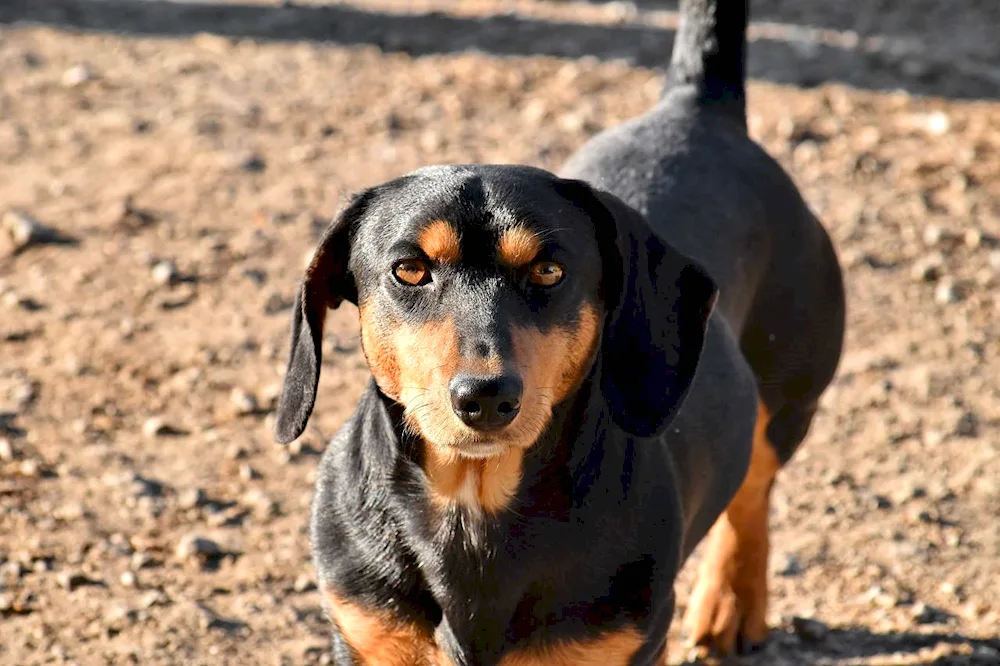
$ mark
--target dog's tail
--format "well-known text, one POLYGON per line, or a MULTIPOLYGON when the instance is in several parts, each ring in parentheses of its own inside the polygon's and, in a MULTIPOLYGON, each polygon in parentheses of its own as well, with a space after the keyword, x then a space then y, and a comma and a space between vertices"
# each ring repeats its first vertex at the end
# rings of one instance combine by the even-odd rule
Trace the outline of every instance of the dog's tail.
POLYGON ((677 86, 690 85, 696 88, 700 105, 716 107, 737 116, 745 125, 745 71, 744 58, 749 9, 749 0, 680 0, 680 24, 674 45, 667 80, 667 91, 677 86))

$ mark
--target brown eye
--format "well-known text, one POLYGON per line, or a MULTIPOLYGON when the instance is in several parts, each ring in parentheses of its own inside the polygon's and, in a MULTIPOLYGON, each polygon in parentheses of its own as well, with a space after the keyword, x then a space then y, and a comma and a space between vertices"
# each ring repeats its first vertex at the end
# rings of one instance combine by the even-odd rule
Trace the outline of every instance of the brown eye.
POLYGON ((404 284, 412 286, 420 286, 430 282, 430 271, 428 266, 424 261, 417 259, 409 259, 398 262, 394 267, 393 272, 398 281, 404 284))
POLYGON ((563 279, 564 273, 563 268, 558 264, 554 262, 542 261, 534 264, 529 268, 528 277, 529 281, 535 285, 545 287, 551 287, 557 284, 563 279))

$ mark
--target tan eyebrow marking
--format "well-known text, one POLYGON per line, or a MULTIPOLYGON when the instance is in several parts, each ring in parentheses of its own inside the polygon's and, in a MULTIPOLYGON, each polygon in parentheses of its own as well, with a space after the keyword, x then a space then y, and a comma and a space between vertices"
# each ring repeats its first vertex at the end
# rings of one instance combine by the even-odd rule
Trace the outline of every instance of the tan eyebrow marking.
POLYGON ((542 245, 541 238, 534 232, 523 226, 515 226, 502 233, 498 245, 498 253, 501 263, 511 268, 520 268, 531 262, 540 252, 542 245))
POLYGON ((446 263, 454 263, 458 261, 461 255, 460 239, 457 230, 448 222, 444 220, 433 220, 421 230, 418 236, 418 244, 431 261, 446 263))

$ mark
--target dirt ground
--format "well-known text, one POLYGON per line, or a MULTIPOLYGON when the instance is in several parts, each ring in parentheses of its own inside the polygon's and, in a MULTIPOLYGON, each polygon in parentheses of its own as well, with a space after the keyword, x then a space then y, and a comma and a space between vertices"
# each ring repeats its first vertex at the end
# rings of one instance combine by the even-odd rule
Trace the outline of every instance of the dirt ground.
MULTIPOLYGON (((0 1, 0 384, 0 664, 328 664, 327 633, 309 559, 306 524, 314 471, 325 442, 349 413, 368 375, 358 342, 356 311, 347 305, 332 315, 317 413, 306 436, 288 448, 271 442, 271 419, 286 355, 289 309, 297 279, 318 234, 350 191, 435 162, 520 162, 554 169, 593 133, 639 113, 655 101, 675 19, 670 3, 576 3, 535 0, 422 1, 422 17, 398 13, 414 5, 390 0, 322 7, 264 3, 183 9, 154 2, 0 1)), ((1000 101, 996 2, 818 3, 762 1, 751 47, 750 125, 752 134, 787 167, 830 230, 845 266, 849 301, 848 350, 806 444, 780 478, 773 508, 773 641, 749 664, 1000 664, 1000 101)), ((678 583, 682 613, 693 566, 678 583)), ((673 629, 671 664, 684 659, 673 629)))

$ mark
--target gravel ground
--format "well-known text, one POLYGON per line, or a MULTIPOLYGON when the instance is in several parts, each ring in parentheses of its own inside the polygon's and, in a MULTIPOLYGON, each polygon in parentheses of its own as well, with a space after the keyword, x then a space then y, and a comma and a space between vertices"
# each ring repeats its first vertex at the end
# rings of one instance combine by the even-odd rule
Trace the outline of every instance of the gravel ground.
MULTIPOLYGON (((537 0, 403 3, 399 0, 282 8, 274 2, 197 8, 151 2, 0 2, 0 387, 0 664, 328 664, 327 631, 309 561, 305 515, 318 454, 353 405, 368 375, 359 347, 355 309, 332 313, 318 407, 308 434, 288 448, 272 443, 269 430, 286 353, 286 327, 295 283, 318 234, 349 192, 431 162, 521 162, 554 169, 593 133, 644 111, 655 99, 676 16, 668 2, 586 4, 537 0)), ((749 108, 751 133, 788 168, 830 230, 845 266, 849 301, 849 347, 805 447, 781 476, 773 509, 773 641, 751 664, 1000 664, 1000 241, 1000 49, 997 4, 986 0, 816 3, 761 0, 753 33, 749 108)), ((678 583, 681 613, 691 581, 691 565, 678 583)), ((672 664, 684 658, 672 633, 672 664)))

